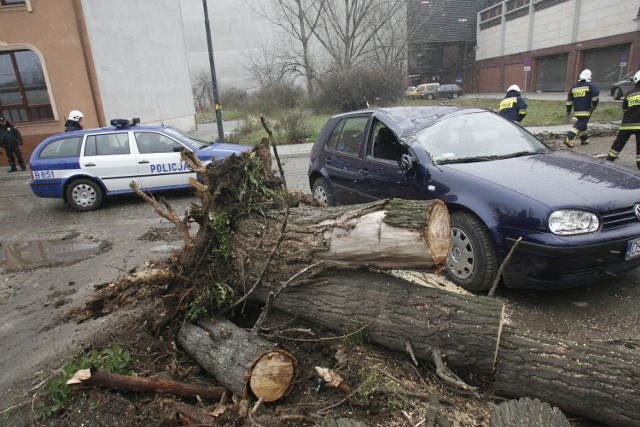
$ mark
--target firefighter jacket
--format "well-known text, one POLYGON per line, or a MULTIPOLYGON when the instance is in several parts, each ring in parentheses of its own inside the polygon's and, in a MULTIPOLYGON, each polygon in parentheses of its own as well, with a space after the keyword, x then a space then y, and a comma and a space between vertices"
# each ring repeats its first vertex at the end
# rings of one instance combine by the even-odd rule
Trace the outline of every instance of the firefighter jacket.
POLYGON ((636 131, 640 131, 640 82, 635 84, 635 86, 625 97, 622 104, 623 116, 619 130, 636 131))
POLYGON ((509 91, 501 102, 499 108, 499 114, 515 122, 520 122, 526 115, 528 106, 524 99, 520 96, 520 92, 514 91, 509 91))
POLYGON ((591 113, 596 109, 599 101, 599 89, 593 84, 585 80, 581 80, 572 87, 568 94, 568 97, 566 103, 566 109, 568 116, 570 113, 573 108, 575 117, 590 117, 591 113))

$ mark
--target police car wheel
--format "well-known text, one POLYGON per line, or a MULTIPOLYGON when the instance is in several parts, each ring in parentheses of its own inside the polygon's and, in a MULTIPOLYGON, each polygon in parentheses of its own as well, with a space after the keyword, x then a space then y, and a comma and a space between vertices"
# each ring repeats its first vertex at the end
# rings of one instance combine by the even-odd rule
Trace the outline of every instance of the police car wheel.
POLYGON ((74 209, 78 211, 89 211, 97 209, 102 204, 103 196, 102 190, 99 185, 92 181, 87 179, 79 179, 72 182, 67 189, 67 200, 74 209))

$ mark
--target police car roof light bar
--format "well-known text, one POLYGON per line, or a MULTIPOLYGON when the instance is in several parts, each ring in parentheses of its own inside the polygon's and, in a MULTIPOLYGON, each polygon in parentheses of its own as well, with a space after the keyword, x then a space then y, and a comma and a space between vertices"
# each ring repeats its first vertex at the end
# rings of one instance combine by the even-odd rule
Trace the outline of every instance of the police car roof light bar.
POLYGON ((111 125, 118 129, 130 127, 128 126, 134 126, 140 123, 140 119, 138 118, 132 118, 131 120, 125 119, 112 119, 110 122, 111 125))

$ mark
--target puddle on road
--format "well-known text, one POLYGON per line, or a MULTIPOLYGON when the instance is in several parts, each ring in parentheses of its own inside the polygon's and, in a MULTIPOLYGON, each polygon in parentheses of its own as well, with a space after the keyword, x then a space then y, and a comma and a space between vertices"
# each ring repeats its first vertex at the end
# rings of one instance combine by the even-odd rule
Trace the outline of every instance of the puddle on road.
POLYGON ((8 269, 30 268, 44 266, 61 262, 76 261, 103 252, 103 243, 99 241, 71 240, 35 240, 37 241, 15 242, 1 242, 2 256, 0 259, 0 267, 8 269))

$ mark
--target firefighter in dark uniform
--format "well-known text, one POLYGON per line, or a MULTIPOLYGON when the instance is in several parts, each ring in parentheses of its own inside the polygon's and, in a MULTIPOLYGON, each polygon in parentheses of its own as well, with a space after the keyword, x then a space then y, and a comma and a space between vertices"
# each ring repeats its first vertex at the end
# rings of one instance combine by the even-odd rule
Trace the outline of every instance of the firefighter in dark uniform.
POLYGON ((524 99, 522 98, 519 86, 514 84, 509 87, 506 94, 499 107, 499 114, 515 122, 519 122, 523 120, 527 113, 528 106, 524 99))
POLYGON ((579 80, 569 91, 566 106, 567 117, 569 118, 573 109, 576 122, 566 136, 564 142, 566 146, 571 148, 574 146, 572 141, 576 136, 580 136, 581 144, 585 145, 589 143, 587 125, 592 113, 596 108, 599 102, 599 89, 591 82, 592 74, 590 70, 586 69, 580 73, 579 80))
POLYGON ((83 113, 77 110, 72 110, 69 114, 69 116, 65 123, 65 132, 75 131, 84 129, 80 122, 84 116, 83 113))
POLYGON ((0 117, 0 143, 5 149, 10 165, 10 169, 8 172, 17 172, 16 163, 16 158, 22 171, 26 171, 26 168, 20 148, 23 144, 23 140, 21 135, 17 128, 7 121, 2 117, 0 117))
POLYGON ((635 86, 625 97, 622 104, 623 116, 617 136, 610 149, 607 156, 607 160, 613 161, 618 158, 620 153, 628 141, 631 135, 635 135, 636 141, 636 165, 640 170, 640 71, 637 71, 632 78, 635 86))

